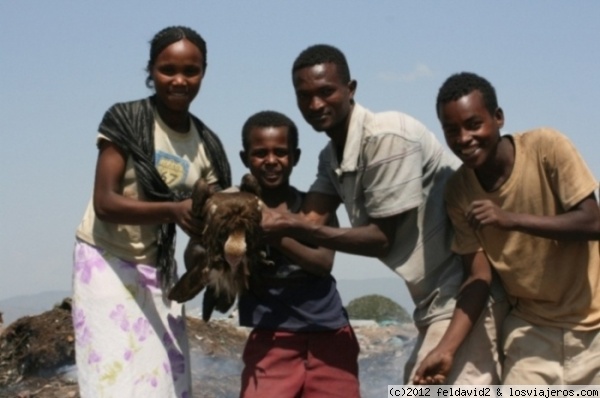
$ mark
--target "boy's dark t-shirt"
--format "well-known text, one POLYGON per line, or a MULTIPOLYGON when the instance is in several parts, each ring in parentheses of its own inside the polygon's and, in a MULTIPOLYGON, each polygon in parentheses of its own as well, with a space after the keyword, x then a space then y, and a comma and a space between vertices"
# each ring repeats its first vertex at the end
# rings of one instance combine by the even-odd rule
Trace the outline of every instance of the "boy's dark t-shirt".
MULTIPOLYGON (((334 277, 330 275, 322 277, 311 274, 305 271, 276 249, 271 247, 267 247, 267 257, 275 264, 271 267, 265 266, 260 268, 260 275, 251 279, 249 290, 240 296, 238 305, 240 325, 262 329, 293 331, 321 331, 338 329, 349 324, 348 317, 339 295, 334 277)), ((299 213, 304 194, 292 187, 296 197, 290 209, 292 213, 299 213)))

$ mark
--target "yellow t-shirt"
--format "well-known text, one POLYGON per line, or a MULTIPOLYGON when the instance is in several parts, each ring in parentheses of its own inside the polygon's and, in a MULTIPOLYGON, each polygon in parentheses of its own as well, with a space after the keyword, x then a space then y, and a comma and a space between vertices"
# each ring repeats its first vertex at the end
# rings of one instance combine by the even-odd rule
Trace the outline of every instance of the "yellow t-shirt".
POLYGON ((472 200, 489 199, 505 210, 517 213, 552 216, 563 214, 597 189, 598 183, 572 143, 563 135, 552 129, 539 129, 512 136, 515 148, 515 161, 513 170, 507 181, 495 192, 486 192, 479 183, 473 170, 462 166, 449 181, 446 190, 446 204, 456 232, 452 248, 458 254, 466 254, 484 250, 489 260, 498 273, 509 296, 515 304, 514 314, 534 324, 581 330, 600 329, 600 265, 598 241, 560 241, 543 238, 516 231, 505 231, 489 226, 475 232, 469 225, 464 214, 472 200))
MULTIPOLYGON (((198 178, 203 178, 210 184, 218 182, 213 168, 205 152, 204 146, 201 142, 194 123, 190 121, 191 129, 186 133, 180 133, 170 129, 155 112, 154 140, 155 154, 155 165, 166 184, 172 189, 190 190, 198 178)), ((100 247, 123 260, 151 265, 155 264, 157 247, 156 240, 158 225, 124 225, 101 221, 96 216, 92 201, 90 199, 83 218, 76 232, 78 238, 92 245, 100 247)), ((128 157, 122 185, 122 194, 127 197, 139 200, 145 200, 136 179, 133 160, 128 157)), ((104 135, 99 134, 98 140, 108 139, 104 135)))

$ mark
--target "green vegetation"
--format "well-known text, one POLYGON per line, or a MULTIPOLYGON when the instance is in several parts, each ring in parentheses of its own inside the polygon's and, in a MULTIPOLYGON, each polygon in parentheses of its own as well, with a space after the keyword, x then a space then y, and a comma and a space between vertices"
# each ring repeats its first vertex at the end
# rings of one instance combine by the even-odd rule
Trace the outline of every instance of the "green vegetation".
POLYGON ((386 297, 374 294, 376 295, 368 295, 352 300, 346 307, 348 314, 351 319, 360 319, 375 320, 376 322, 393 321, 401 323, 411 322, 412 318, 403 307, 386 297))

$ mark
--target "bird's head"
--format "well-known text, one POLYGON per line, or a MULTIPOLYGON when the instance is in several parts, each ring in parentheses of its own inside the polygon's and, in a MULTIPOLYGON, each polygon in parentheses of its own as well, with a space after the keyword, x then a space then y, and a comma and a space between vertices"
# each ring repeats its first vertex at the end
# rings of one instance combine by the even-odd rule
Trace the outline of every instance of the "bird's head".
POLYGON ((222 247, 222 256, 235 271, 249 250, 255 250, 260 238, 259 233, 260 223, 262 215, 261 211, 262 203, 256 196, 247 192, 231 192, 229 193, 215 193, 209 200, 207 223, 204 236, 214 243, 212 248, 217 250, 218 245, 222 247))
POLYGON ((241 262, 243 258, 246 254, 247 248, 245 231, 242 229, 238 229, 231 232, 228 237, 223 246, 225 259, 235 273, 235 271, 241 262))

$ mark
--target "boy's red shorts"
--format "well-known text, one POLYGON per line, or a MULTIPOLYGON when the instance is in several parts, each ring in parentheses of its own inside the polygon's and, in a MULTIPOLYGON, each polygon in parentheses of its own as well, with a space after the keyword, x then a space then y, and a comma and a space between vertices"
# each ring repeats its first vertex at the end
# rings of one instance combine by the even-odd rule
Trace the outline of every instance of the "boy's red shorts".
POLYGON ((360 397, 358 362, 359 346, 352 327, 348 325, 337 330, 320 332, 292 332, 261 330, 254 329, 249 336, 243 355, 245 367, 242 374, 242 386, 240 396, 244 398, 287 397, 321 398, 326 397, 360 397))

